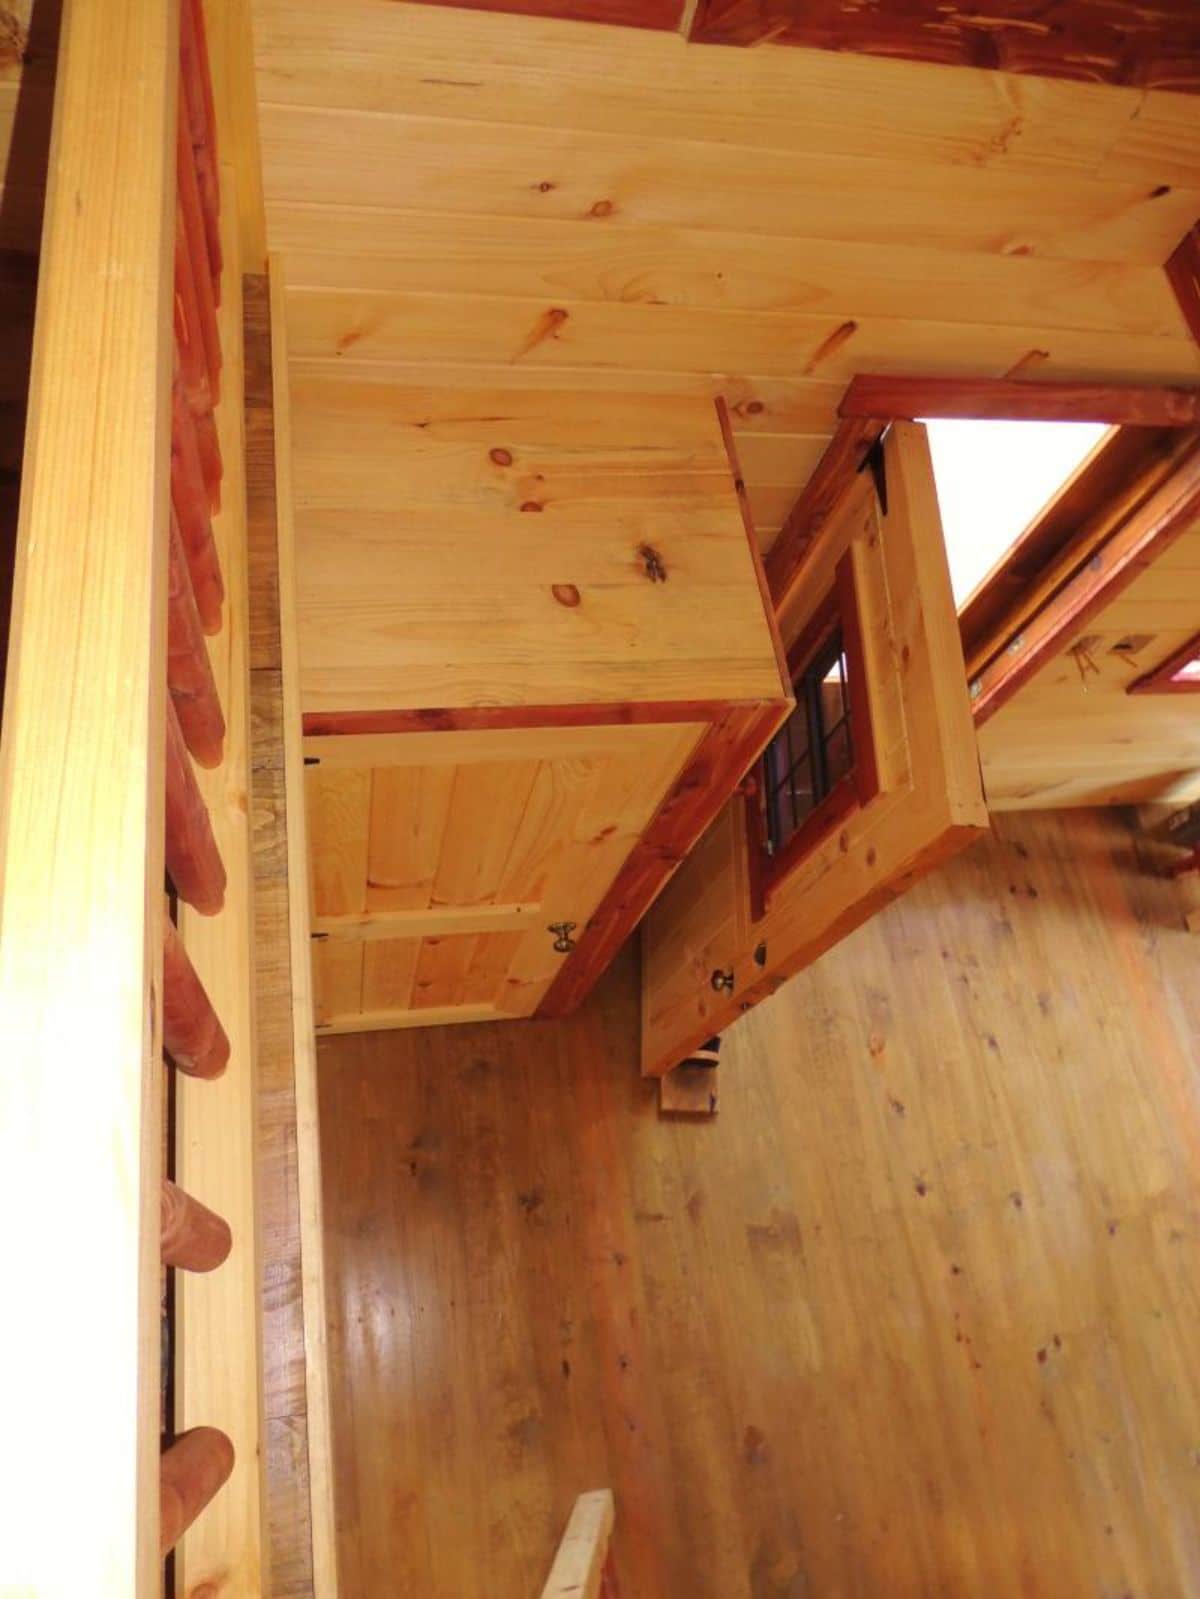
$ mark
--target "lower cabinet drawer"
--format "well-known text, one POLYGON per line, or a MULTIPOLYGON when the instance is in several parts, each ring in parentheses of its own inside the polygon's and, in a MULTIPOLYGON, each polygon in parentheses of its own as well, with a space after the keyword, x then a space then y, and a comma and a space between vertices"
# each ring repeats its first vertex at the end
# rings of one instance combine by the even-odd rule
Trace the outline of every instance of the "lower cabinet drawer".
POLYGON ((307 798, 312 872, 313 951, 318 1031, 336 1031, 531 1016, 575 949, 575 943, 709 727, 704 721, 641 724, 349 734, 310 740, 307 798))

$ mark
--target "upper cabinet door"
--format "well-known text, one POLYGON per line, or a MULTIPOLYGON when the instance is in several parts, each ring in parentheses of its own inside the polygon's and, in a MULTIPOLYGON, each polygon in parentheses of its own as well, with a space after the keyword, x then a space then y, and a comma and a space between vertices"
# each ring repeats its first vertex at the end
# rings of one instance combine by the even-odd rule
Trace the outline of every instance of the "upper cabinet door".
POLYGON ((594 912, 707 727, 701 722, 350 735, 309 741, 319 752, 307 774, 311 838, 318 1031, 338 1031, 532 1015, 576 949, 594 912))
POLYGON ((917 423, 898 423, 884 437, 881 470, 861 472, 821 529, 778 617, 796 692, 797 707, 756 766, 747 793, 735 797, 652 909, 643 927, 643 1071, 661 1075, 910 886, 918 877, 977 837, 988 827, 962 653, 925 430, 917 423))

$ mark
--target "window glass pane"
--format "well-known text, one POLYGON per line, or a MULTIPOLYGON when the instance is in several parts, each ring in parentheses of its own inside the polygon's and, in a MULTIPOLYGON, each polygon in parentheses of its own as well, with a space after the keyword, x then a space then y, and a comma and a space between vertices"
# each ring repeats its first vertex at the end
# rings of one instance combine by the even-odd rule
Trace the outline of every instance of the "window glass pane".
POLYGON ((849 670, 841 627, 836 624, 806 659, 793 683, 797 706, 766 752, 761 767, 763 791, 761 802, 768 854, 778 855, 854 766, 854 747, 848 678, 849 670))
POLYGON ((1103 424, 1060 422, 1028 422, 933 419, 926 422, 954 597, 959 608, 1111 430, 1103 424))

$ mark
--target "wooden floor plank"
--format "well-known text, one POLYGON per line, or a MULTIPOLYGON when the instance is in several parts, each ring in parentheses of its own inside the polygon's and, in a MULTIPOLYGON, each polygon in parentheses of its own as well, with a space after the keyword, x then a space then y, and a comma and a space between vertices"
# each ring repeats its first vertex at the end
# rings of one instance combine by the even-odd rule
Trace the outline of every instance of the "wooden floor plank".
POLYGON ((1184 916, 1200 889, 1154 876, 1116 813, 1002 817, 997 835, 899 901, 726 1035, 721 1116, 709 1123, 659 1121, 653 1086, 638 1081, 636 970, 626 961, 568 1022, 326 1039, 320 1049, 336 1443, 344 1591, 465 1599, 537 1593, 577 1493, 607 1483, 616 1492, 616 1558, 622 1593, 704 1599, 951 1594, 1050 1599, 1081 1592, 1176 1594, 1196 1589, 1199 1522, 1189 1471, 1200 1419, 1196 1369, 1200 998, 1184 916))

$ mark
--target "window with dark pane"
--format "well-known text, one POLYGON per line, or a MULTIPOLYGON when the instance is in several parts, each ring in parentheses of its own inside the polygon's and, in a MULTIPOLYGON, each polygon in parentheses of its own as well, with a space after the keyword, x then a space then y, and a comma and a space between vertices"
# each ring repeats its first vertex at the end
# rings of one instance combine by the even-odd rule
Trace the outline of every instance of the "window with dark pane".
POLYGON ((762 765, 762 786, 766 828, 765 847, 768 854, 776 857, 843 778, 852 773, 855 756, 850 704, 849 671, 841 624, 835 625, 793 682, 797 707, 766 750, 762 765))

